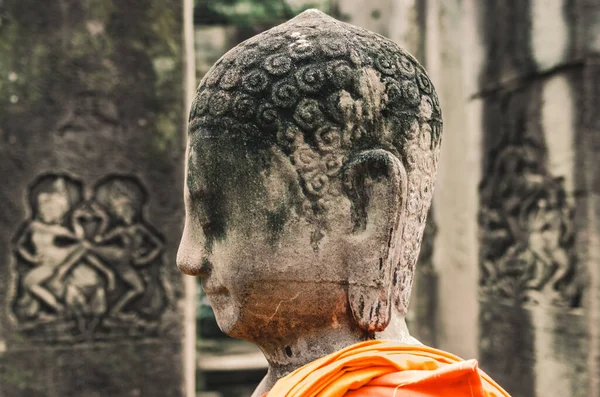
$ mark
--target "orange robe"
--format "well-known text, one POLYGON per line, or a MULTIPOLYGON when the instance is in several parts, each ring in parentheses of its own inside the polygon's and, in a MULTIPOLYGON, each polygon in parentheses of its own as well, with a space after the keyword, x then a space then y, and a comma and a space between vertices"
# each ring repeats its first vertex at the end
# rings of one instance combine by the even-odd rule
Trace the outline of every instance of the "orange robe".
POLYGON ((278 381, 266 396, 271 397, 449 397, 510 397, 509 394, 478 368, 475 360, 464 361, 454 355, 429 347, 418 345, 401 345, 393 342, 374 340, 356 344, 307 364, 278 381))

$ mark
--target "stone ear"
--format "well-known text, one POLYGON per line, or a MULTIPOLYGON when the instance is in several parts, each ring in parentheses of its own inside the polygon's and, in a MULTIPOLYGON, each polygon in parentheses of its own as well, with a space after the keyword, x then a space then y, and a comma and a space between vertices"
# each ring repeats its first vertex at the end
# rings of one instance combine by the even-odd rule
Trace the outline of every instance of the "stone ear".
POLYGON ((407 174, 402 162, 393 154, 385 150, 377 149, 362 152, 350 160, 344 168, 343 175, 344 189, 351 202, 354 230, 349 239, 350 249, 347 250, 348 296, 353 316, 360 327, 367 332, 381 332, 389 325, 393 303, 392 273, 399 257, 401 231, 407 192, 407 174))

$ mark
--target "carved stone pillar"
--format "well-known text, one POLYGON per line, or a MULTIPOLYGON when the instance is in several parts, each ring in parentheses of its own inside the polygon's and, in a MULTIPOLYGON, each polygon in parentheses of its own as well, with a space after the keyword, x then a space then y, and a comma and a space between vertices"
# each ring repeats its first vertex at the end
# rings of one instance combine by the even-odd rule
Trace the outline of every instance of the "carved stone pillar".
POLYGON ((597 105, 598 99, 598 18, 600 7, 593 1, 546 0, 463 2, 427 0, 427 32, 438 32, 437 41, 428 36, 428 68, 439 91, 446 126, 435 201, 439 229, 434 262, 440 273, 439 307, 440 329, 440 347, 461 352, 452 345, 472 342, 476 336, 480 365, 514 396, 568 395, 578 397, 598 395, 600 315, 599 230, 598 182, 597 173, 599 158, 597 105), (462 305, 468 289, 479 292, 479 304, 462 305), (461 250, 460 224, 470 226, 461 230, 473 231, 461 250), (465 325, 476 330, 460 338, 465 325), (460 307, 449 318, 448 307, 460 307), (430 61, 437 58, 439 75, 430 61), (446 266, 457 266, 450 272, 445 272, 446 266), (457 254, 474 251, 477 256, 457 254), (471 285, 464 285, 465 274, 471 285))
MULTIPOLYGON (((424 37, 424 58, 432 79, 439 92, 445 128, 450 133, 444 137, 434 195, 433 209, 430 221, 436 225, 437 232, 435 237, 432 261, 437 280, 434 319, 429 321, 435 325, 436 346, 464 357, 476 357, 478 336, 477 321, 478 306, 477 299, 477 186, 479 182, 480 140, 480 130, 476 118, 478 104, 467 100, 467 93, 472 83, 472 76, 462 51, 469 46, 466 35, 462 28, 464 15, 460 1, 427 0, 416 2, 421 14, 419 20, 424 37)), ((426 289, 420 294, 429 294, 426 289)))
POLYGON ((578 47, 580 22, 576 2, 531 0, 510 5, 495 1, 479 5, 478 26, 485 56, 479 71, 480 80, 477 95, 483 100, 483 173, 480 189, 480 288, 482 303, 480 314, 481 335, 480 350, 482 364, 514 393, 533 396, 550 395, 588 396, 598 394, 591 392, 590 381, 598 375, 585 359, 592 352, 590 318, 598 315, 587 298, 584 280, 596 265, 586 260, 589 244, 586 240, 596 233, 590 226, 599 218, 585 209, 592 191, 579 175, 587 170, 581 161, 590 153, 581 144, 583 108, 579 104, 585 103, 583 86, 585 51, 578 47))
POLYGON ((191 16, 184 17, 184 0, 146 1, 52 1, 8 0, 0 3, 0 172, 2 205, 0 209, 0 395, 4 397, 133 396, 191 396, 194 388, 193 283, 185 282, 174 265, 184 215, 182 203, 183 163, 189 92, 194 91, 191 16))

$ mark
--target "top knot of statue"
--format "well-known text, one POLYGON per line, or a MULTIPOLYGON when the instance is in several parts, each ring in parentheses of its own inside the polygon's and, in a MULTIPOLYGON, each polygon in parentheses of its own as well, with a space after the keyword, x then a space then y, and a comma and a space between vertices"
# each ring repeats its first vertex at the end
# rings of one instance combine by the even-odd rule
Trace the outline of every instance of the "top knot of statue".
MULTIPOLYGON (((423 67, 407 52, 385 37, 334 19, 316 10, 308 10, 291 20, 241 43, 226 54, 213 66, 200 83, 191 108, 187 187, 193 204, 195 192, 202 192, 203 201, 201 214, 208 251, 228 233, 241 207, 239 225, 258 225, 262 209, 253 200, 264 201, 268 242, 273 246, 299 222, 308 226, 295 231, 297 244, 305 244, 320 257, 310 260, 307 252, 304 261, 338 261, 343 270, 331 270, 331 277, 325 275, 330 269, 324 265, 319 271, 319 277, 335 280, 341 274, 340 284, 351 285, 348 292, 353 314, 360 327, 370 332, 384 330, 390 317, 384 314, 393 304, 401 314, 405 314, 426 219, 431 200, 442 131, 441 110, 435 90, 423 67), (371 243, 359 243, 348 236, 370 229, 374 218, 372 230, 382 230, 371 243), (278 188, 288 204, 274 204, 279 198, 268 198, 278 188), (273 173, 289 169, 293 177, 270 178, 273 173), (251 187, 260 177, 268 181, 267 188, 251 187), (325 251, 337 255, 336 259, 322 257, 325 251), (370 271, 362 261, 375 263, 370 271), (309 238, 301 236, 309 228, 309 238)), ((182 270, 192 275, 194 262, 185 260, 180 261, 182 270)), ((237 243, 254 231, 236 234, 237 243)), ((255 267, 251 277, 259 278, 260 269, 255 267)), ((202 276, 210 271, 198 270, 202 276)), ((255 237, 251 244, 259 246, 255 237)))

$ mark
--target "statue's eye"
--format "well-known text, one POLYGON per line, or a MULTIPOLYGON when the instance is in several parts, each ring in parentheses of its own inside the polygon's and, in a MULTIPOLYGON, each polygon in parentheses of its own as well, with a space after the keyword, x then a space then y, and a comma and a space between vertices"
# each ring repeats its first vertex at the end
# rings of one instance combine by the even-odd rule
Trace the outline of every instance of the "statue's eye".
POLYGON ((206 221, 202 223, 202 228, 205 235, 208 236, 212 234, 214 229, 214 223, 206 221))

